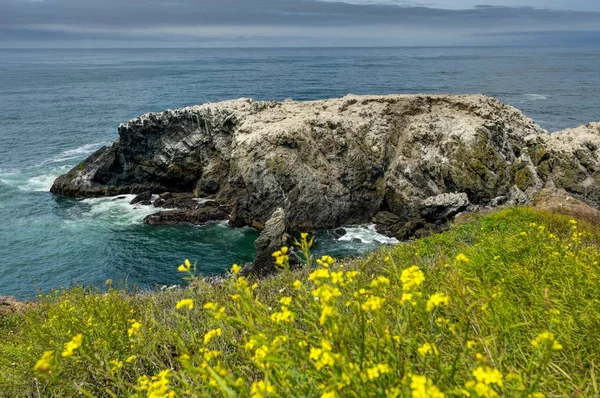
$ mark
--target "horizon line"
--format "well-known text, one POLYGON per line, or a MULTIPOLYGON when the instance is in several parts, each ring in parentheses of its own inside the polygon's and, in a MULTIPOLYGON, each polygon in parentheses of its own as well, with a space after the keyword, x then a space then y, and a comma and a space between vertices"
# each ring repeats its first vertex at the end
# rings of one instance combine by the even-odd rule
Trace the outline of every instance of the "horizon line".
POLYGON ((197 49, 213 49, 218 50, 222 49, 233 50, 268 49, 403 49, 426 48, 521 48, 544 47, 600 47, 600 43, 584 43, 580 44, 517 44, 500 44, 478 45, 430 45, 408 46, 388 46, 384 45, 376 46, 236 46, 212 46, 150 47, 0 47, 0 50, 179 50, 186 49, 190 50, 197 49))

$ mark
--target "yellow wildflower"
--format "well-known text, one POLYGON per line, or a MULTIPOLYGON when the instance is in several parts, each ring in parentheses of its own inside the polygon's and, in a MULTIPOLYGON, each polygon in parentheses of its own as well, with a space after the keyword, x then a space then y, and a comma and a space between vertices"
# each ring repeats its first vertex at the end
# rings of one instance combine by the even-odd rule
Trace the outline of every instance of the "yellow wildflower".
POLYGON ((213 311, 218 309, 219 307, 217 303, 211 302, 209 302, 203 305, 203 309, 208 310, 213 310, 213 311))
POLYGON ((190 259, 185 259, 183 264, 179 265, 178 270, 178 271, 183 272, 189 272, 191 268, 191 264, 189 260, 190 259))
POLYGON ((343 271, 339 271, 337 272, 331 272, 331 282, 334 284, 339 284, 343 286, 343 277, 344 273, 343 271))
POLYGON ((408 302, 410 302, 414 305, 416 305, 416 303, 417 302, 413 301, 413 294, 411 293, 403 293, 401 297, 400 304, 403 305, 408 302))
POLYGON ((379 276, 371 282, 370 286, 372 287, 376 287, 382 285, 388 285, 390 284, 390 280, 386 277, 382 276, 379 276))
POLYGON ((444 398, 445 394, 440 391, 426 376, 411 375, 411 380, 410 385, 412 398, 444 398))
POLYGON ((293 282, 292 286, 297 290, 301 289, 302 285, 302 282, 298 280, 297 280, 293 282))
POLYGON ((294 319, 294 315, 286 306, 282 306, 282 311, 271 314, 270 318, 275 322, 292 322, 294 319))
POLYGON ((233 265, 231 269, 234 275, 238 275, 240 272, 242 268, 241 266, 237 264, 233 264, 233 265))
POLYGON ((352 281, 358 274, 358 271, 349 271, 347 272, 346 273, 346 280, 348 283, 352 281))
POLYGON ((320 325, 324 325, 326 321, 327 318, 332 316, 334 312, 332 307, 324 303, 323 303, 321 307, 321 313, 319 321, 320 321, 320 325))
POLYGON ((338 288, 328 285, 322 285, 312 291, 311 294, 315 297, 319 298, 323 302, 329 302, 333 298, 341 296, 341 292, 338 288))
POLYGON ((209 330, 204 336, 204 345, 208 345, 213 338, 217 337, 222 335, 222 329, 220 328, 215 328, 217 329, 209 330))
POLYGON ((469 261, 469 260, 463 253, 459 253, 455 258, 457 262, 462 263, 468 263, 469 261))
POLYGON ((292 298, 288 296, 284 297, 283 297, 278 301, 282 304, 288 306, 292 303, 292 298))
POLYGON ((260 380, 261 381, 256 381, 252 383, 250 390, 251 394, 251 398, 265 398, 268 394, 276 392, 272 384, 268 381, 260 380))
POLYGON ((543 332, 538 335, 535 339, 531 341, 531 344, 536 348, 537 348, 545 343, 550 343, 553 350, 561 350, 563 347, 554 337, 553 333, 549 332, 543 332))
POLYGON ((412 266, 411 267, 402 271, 401 276, 401 280, 403 284, 403 288, 406 292, 417 288, 421 285, 425 278, 423 273, 418 266, 412 266))
POLYGON ((137 358, 137 356, 136 355, 132 355, 130 356, 126 359, 127 364, 128 363, 130 363, 136 360, 137 358))
POLYGON ((52 370, 53 366, 52 363, 54 359, 54 352, 52 351, 45 351, 42 355, 40 359, 35 364, 33 369, 40 372, 45 373, 51 370, 52 370))
POLYGON ((444 305, 448 305, 450 300, 450 297, 443 293, 434 293, 429 299, 426 305, 426 311, 429 312, 433 311, 434 308, 443 304, 444 305))
POLYGON ((375 311, 380 309, 385 299, 381 298, 377 296, 370 296, 366 301, 366 302, 361 305, 361 308, 365 311, 375 311))
POLYGON ((131 326, 128 330, 128 335, 130 338, 136 334, 142 326, 142 324, 134 319, 129 322, 131 322, 131 326))
POLYGON ((502 373, 498 370, 493 368, 487 367, 479 367, 472 372, 472 373, 477 381, 488 385, 491 384, 495 384, 501 387, 503 384, 503 377, 502 373))
POLYGON ((374 366, 366 369, 367 378, 370 380, 373 380, 379 377, 384 374, 388 373, 392 370, 391 369, 388 364, 378 364, 374 366))
POLYGON ((328 391, 330 392, 326 392, 321 395, 321 398, 334 398, 338 395, 334 392, 336 391, 328 391))
POLYGON ((138 385, 141 390, 146 391, 146 397, 151 398, 170 398, 175 396, 173 391, 169 391, 169 387, 171 376, 171 372, 169 369, 165 369, 157 375, 152 376, 151 380, 148 376, 143 376, 138 379, 138 385))
POLYGON ((417 351, 423 356, 425 357, 429 354, 438 355, 439 353, 435 344, 431 343, 424 343, 417 351))
POLYGON ((123 362, 119 360, 114 359, 109 362, 110 366, 113 371, 116 371, 122 368, 123 366, 123 362))
POLYGON ((65 348, 61 355, 63 356, 61 357, 69 357, 73 355, 74 351, 80 347, 81 347, 83 341, 82 334, 80 333, 76 335, 71 339, 72 340, 65 344, 65 348))
POLYGON ((186 308, 190 310, 193 309, 194 305, 194 300, 192 299, 181 299, 176 305, 176 309, 186 308))
POLYGON ((261 345, 263 346, 257 348, 254 355, 252 359, 258 364, 261 365, 263 364, 268 354, 269 350, 268 346, 264 345, 261 345))
POLYGON ((316 283, 320 282, 317 280, 319 279, 328 279, 330 278, 330 274, 328 270, 329 269, 320 268, 310 273, 308 277, 308 280, 313 281, 316 283))
POLYGON ((317 370, 319 370, 326 366, 333 366, 335 362, 333 357, 327 349, 323 348, 312 347, 310 351, 309 358, 315 361, 315 366, 317 370))

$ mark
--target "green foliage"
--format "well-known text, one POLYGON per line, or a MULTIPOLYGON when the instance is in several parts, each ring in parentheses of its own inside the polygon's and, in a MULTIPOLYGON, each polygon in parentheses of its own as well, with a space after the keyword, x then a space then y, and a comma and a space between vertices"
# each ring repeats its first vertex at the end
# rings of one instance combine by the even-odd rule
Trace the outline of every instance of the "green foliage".
POLYGON ((274 254, 282 272, 271 278, 253 281, 238 277, 239 268, 235 265, 227 282, 215 286, 195 277, 193 264, 186 261, 179 268, 190 283, 186 288, 148 294, 132 295, 114 290, 93 293, 81 288, 52 293, 23 313, 0 318, 0 390, 7 396, 124 396, 153 397, 176 396, 279 397, 394 396, 431 397, 456 396, 486 397, 599 396, 595 367, 600 356, 600 235, 586 223, 524 207, 466 218, 448 232, 376 252, 367 257, 343 263, 326 256, 314 260, 310 255, 311 241, 304 235, 299 240, 301 257, 312 265, 290 271, 287 261, 292 254, 286 247, 274 254))

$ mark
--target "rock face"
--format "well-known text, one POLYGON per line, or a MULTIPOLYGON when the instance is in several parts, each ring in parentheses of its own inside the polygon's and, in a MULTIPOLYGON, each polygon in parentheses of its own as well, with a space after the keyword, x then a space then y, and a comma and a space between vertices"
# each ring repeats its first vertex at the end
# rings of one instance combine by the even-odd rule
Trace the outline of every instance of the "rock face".
POLYGON ((274 262, 272 254, 280 249, 281 247, 290 245, 288 231, 287 217, 283 209, 279 208, 271 215, 270 219, 266 222, 265 227, 255 242, 256 254, 254 261, 244 266, 241 272, 242 275, 252 275, 263 276, 272 272, 274 268, 273 264, 274 262))
POLYGON ((9 296, 0 296, 0 316, 22 311, 28 307, 32 303, 22 302, 13 297, 9 296))
MULTIPOLYGON (((119 126, 119 139, 110 147, 102 148, 68 173, 58 178, 51 189, 54 194, 82 197, 150 192, 157 195, 165 192, 215 200, 226 210, 233 226, 249 225, 262 229, 276 209, 283 208, 290 231, 306 231, 367 222, 377 215, 386 220, 388 232, 402 238, 424 228, 433 228, 467 208, 530 202, 542 188, 563 188, 594 203, 600 203, 600 124, 592 124, 550 135, 516 109, 484 95, 415 95, 349 96, 338 99, 304 102, 264 102, 242 99, 147 114, 119 126)), ((189 216, 171 214, 171 220, 189 222, 189 216)), ((166 199, 157 199, 154 203, 164 207, 166 199)))

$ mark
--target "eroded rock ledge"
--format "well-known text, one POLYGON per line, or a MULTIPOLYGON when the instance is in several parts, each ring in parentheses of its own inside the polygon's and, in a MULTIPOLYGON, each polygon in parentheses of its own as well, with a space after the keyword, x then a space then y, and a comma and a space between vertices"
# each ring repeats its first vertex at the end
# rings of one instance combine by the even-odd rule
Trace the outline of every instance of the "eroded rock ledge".
POLYGON ((102 148, 68 173, 55 181, 51 191, 56 194, 78 197, 86 197, 136 193, 161 195, 159 202, 165 208, 165 192, 185 197, 188 205, 150 217, 147 222, 203 222, 207 219, 228 218, 233 226, 249 225, 262 229, 271 215, 280 207, 285 212, 287 224, 292 231, 306 231, 376 221, 382 230, 403 239, 423 230, 435 230, 459 212, 480 207, 528 203, 542 188, 562 188, 595 204, 600 203, 600 165, 598 155, 600 144, 600 123, 594 123, 550 135, 516 109, 484 95, 414 95, 358 96, 350 95, 343 98, 305 102, 264 102, 242 99, 147 114, 119 126, 119 138, 112 146, 102 148), (195 198, 211 200, 211 205, 199 205, 195 198))

